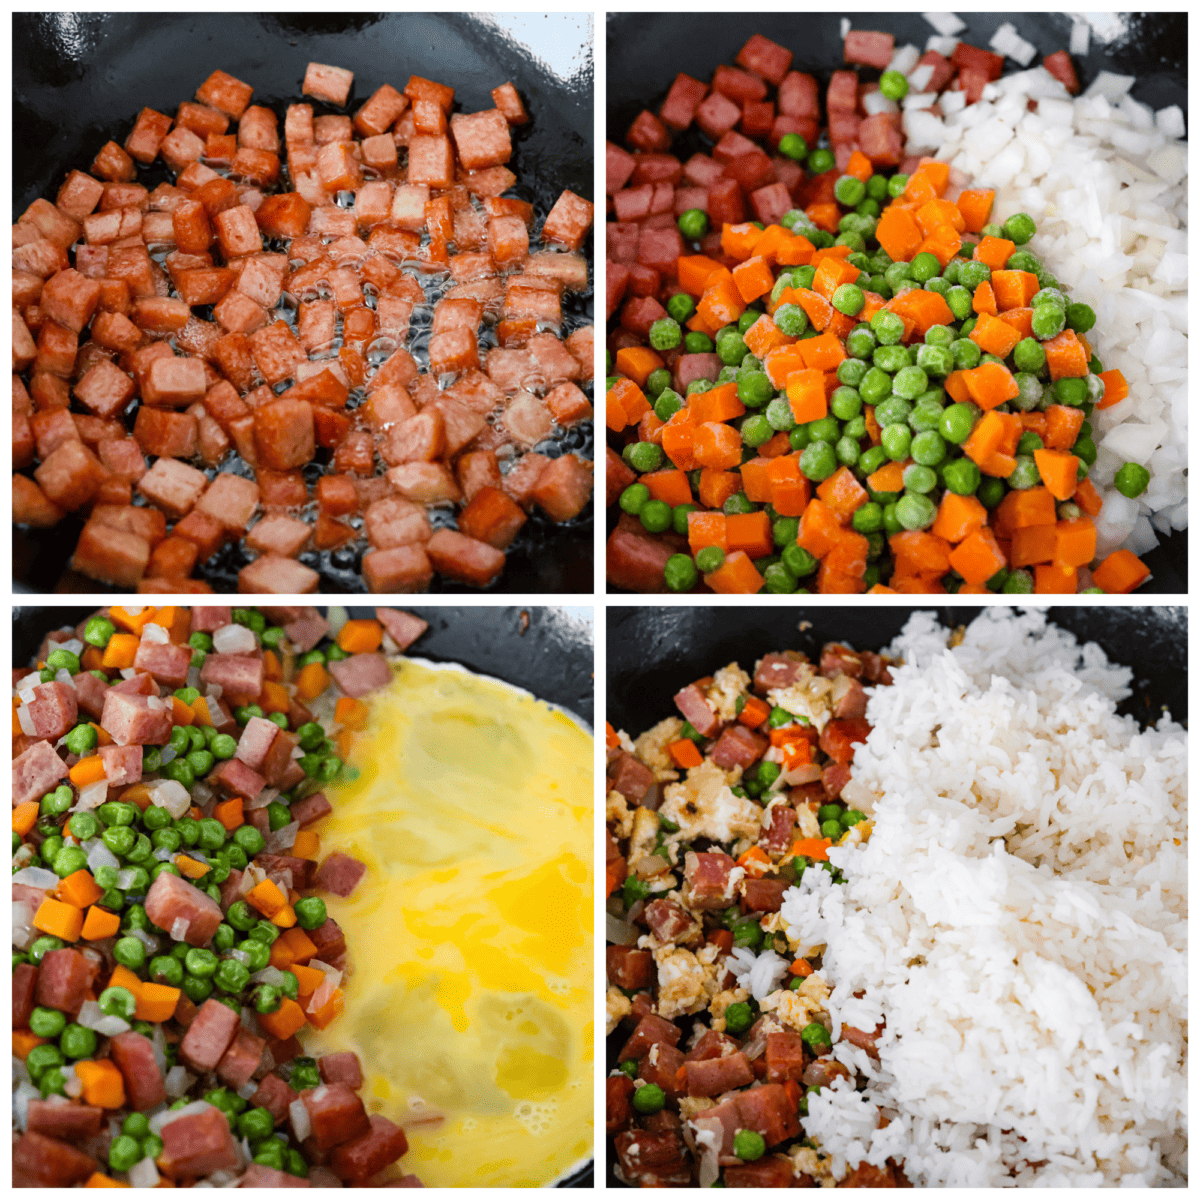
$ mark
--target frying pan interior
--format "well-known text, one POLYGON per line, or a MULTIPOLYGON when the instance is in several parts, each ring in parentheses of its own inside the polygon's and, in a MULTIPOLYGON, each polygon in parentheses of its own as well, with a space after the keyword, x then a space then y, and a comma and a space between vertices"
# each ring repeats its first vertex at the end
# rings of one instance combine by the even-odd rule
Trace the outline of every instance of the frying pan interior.
MULTIPOLYGON (((594 666, 592 625, 551 607, 406 607, 429 623, 429 630, 411 647, 414 655, 436 661, 453 662, 527 690, 541 700, 560 706, 581 719, 586 726, 594 727, 594 666)), ((95 606, 49 607, 17 606, 13 609, 13 665, 26 665, 49 630, 80 622, 95 611, 95 606)), ((593 1165, 588 1163, 559 1186, 579 1188, 594 1187, 593 1165)), ((373 616, 370 608, 350 608, 351 617, 373 616)))
MULTIPOLYGON (((542 218, 565 187, 590 199, 593 189, 592 17, 572 14, 358 13, 351 14, 54 12, 13 16, 13 169, 14 219, 37 197, 53 197, 69 169, 86 169, 107 139, 122 142, 143 105, 172 115, 214 69, 222 69, 254 85, 254 103, 271 106, 282 119, 286 104, 299 102, 306 63, 313 60, 354 70, 355 80, 346 111, 353 112, 385 81, 402 88, 411 73, 444 80, 456 89, 456 112, 492 108, 491 89, 510 79, 522 95, 532 120, 514 131, 514 195, 531 203, 542 218)), ((566 527, 532 516, 493 591, 592 593, 591 506, 566 527)), ((14 587, 19 592, 102 592, 116 590, 66 571, 81 525, 73 516, 49 531, 14 532, 14 587)), ((307 552, 301 560, 321 573, 320 592, 363 592, 356 551, 307 552)), ((225 547, 198 574, 219 592, 236 592, 236 573, 245 562, 238 547, 225 547)), ((564 296, 563 335, 592 322, 593 295, 564 296)), ((569 430, 550 454, 573 451, 592 457, 591 424, 569 430)), ((152 187, 168 178, 164 169, 140 170, 138 180, 152 187)), ((431 590, 446 592, 474 590, 437 579, 431 590)), ((316 114, 343 112, 315 102, 316 114)), ((583 250, 591 258, 591 236, 583 250)))
MULTIPOLYGON (((610 14, 607 21, 607 134, 617 144, 642 108, 656 111, 678 71, 706 81, 720 63, 730 63, 747 38, 755 31, 795 51, 794 69, 816 74, 823 92, 832 71, 844 66, 840 21, 845 14, 857 29, 881 29, 895 34, 897 46, 910 43, 922 48, 934 30, 917 12, 852 13, 802 11, 749 14, 676 12, 610 14)), ((1100 14, 1107 41, 1093 31, 1086 57, 1073 56, 1081 86, 1085 88, 1102 69, 1138 77, 1131 95, 1155 109, 1176 104, 1187 114, 1187 17, 1186 13, 1100 14)), ((1019 34, 1037 47, 1038 59, 1068 46, 1072 20, 1065 13, 1020 11, 1004 13, 957 12, 966 27, 957 37, 984 48, 1002 21, 1014 24, 1019 34)), ((1159 545, 1143 557, 1154 573, 1148 591, 1179 595, 1187 591, 1187 531, 1161 538, 1159 545)), ((676 141, 671 151, 684 158, 712 147, 695 128, 676 141)), ((609 514, 610 527, 616 520, 615 507, 609 514)))

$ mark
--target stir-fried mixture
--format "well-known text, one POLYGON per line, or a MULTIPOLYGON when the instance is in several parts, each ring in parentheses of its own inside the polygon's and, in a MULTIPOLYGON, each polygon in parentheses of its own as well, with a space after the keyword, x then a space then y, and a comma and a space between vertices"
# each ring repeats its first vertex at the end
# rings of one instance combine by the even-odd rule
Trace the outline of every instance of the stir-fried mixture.
MULTIPOLYGON (((321 789, 358 773, 344 762, 369 713, 364 698, 393 679, 389 659, 423 634, 427 623, 410 614, 380 607, 376 619, 345 621, 335 633, 315 608, 111 607, 45 638, 34 662, 13 670, 13 926, 14 1180, 17 1186, 155 1186, 161 1181, 244 1187, 381 1185, 408 1147, 403 1127, 367 1111, 357 1054, 305 1055, 304 1029, 326 1029, 344 1011, 342 979, 351 969, 344 935, 319 893, 348 898, 364 879, 365 865, 339 850, 323 855, 318 822, 333 810, 321 789)), ((421 1186, 411 1175, 395 1186, 421 1186)))
MULTIPOLYGON (((1071 297, 1040 250, 1035 222, 1024 212, 994 216, 995 189, 976 187, 959 169, 906 149, 899 106, 913 84, 960 110, 1002 74, 1003 56, 958 42, 950 60, 933 50, 895 70, 892 34, 856 30, 845 34, 846 69, 832 72, 822 114, 816 77, 791 69, 794 51, 756 34, 707 83, 679 73, 656 114, 643 110, 624 136, 630 152, 609 142, 606 167, 615 220, 608 223, 607 500, 621 510, 608 546, 608 580, 627 591, 992 593, 1129 592, 1146 580, 1149 570, 1130 550, 1098 551, 1097 522, 1105 500, 1088 476, 1098 457, 1091 418, 1129 394, 1122 371, 1105 369, 1093 346, 1096 313, 1071 297), (684 160, 671 147, 694 126, 705 135, 704 150, 684 160)), ((1114 488, 1131 500, 1147 491, 1152 473, 1131 460, 1115 471, 1114 488)), ((1053 95, 1079 89, 1069 57, 1063 51, 1045 59, 1053 95)))
POLYGON ((237 591, 276 595, 314 593, 324 572, 327 591, 423 592, 437 576, 482 587, 500 577, 509 547, 533 529, 573 521, 591 500, 590 401, 580 386, 592 378, 592 328, 572 298, 589 291, 589 263, 581 251, 592 222, 592 203, 565 189, 547 212, 514 195, 514 146, 531 117, 512 82, 498 84, 485 111, 455 113, 455 88, 414 74, 400 90, 384 82, 350 115, 354 71, 313 62, 304 73, 305 104, 251 104, 254 86, 218 69, 171 115, 142 107, 123 143, 106 142, 86 171, 71 170, 53 200, 36 199, 13 226, 13 520, 40 529, 77 514, 85 520, 70 565, 84 576, 133 591, 179 593, 214 590, 195 575, 237 579, 237 591))
MULTIPOLYGON (((607 1130, 614 1135, 619 1177, 632 1185, 810 1186, 832 1182, 829 1160, 799 1129, 809 1095, 850 1070, 834 1058, 820 948, 797 945, 780 914, 784 893, 807 872, 825 871, 841 882, 826 853, 832 845, 856 845, 871 835, 865 814, 841 801, 857 746, 868 737, 865 684, 889 685, 888 659, 831 642, 815 664, 798 652, 769 653, 756 663, 753 678, 735 662, 681 690, 674 698, 680 715, 667 718, 632 743, 624 732, 608 731, 608 971, 607 1031, 620 1046, 607 1086, 607 1130)), ((903 1186, 899 1163, 859 1168, 841 1181, 841 1186, 903 1186)), ((843 1027, 842 1036, 871 1049, 876 1030, 843 1027)))

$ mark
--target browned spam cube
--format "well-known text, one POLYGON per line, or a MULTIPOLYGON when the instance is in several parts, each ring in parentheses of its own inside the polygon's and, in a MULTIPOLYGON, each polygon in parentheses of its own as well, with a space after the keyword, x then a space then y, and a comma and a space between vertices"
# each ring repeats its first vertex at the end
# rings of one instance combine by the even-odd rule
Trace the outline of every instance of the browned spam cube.
POLYGON ((404 422, 417 415, 417 409, 407 389, 392 383, 373 392, 362 408, 368 422, 377 433, 383 433, 387 430, 404 422))
POLYGON ((387 133, 367 137, 359 144, 364 164, 376 170, 387 170, 396 166, 398 161, 398 154, 394 139, 387 133))
POLYGON ((499 550, 507 550, 528 518, 524 510, 499 488, 485 486, 458 514, 457 522, 459 530, 467 536, 486 543, 499 550))
POLYGON ((449 138, 444 135, 414 135, 408 143, 408 165, 407 178, 409 183, 445 189, 454 185, 454 151, 449 138))
POLYGON ((103 183, 82 171, 72 170, 60 188, 55 201, 56 207, 66 215, 78 221, 95 210, 103 195, 103 183))
POLYGON ((432 534, 432 530, 423 507, 401 496, 385 496, 370 503, 364 513, 364 527, 372 548, 385 549, 408 544, 427 541, 432 534))
POLYGON ((409 594, 425 591, 432 579, 433 569, 421 543, 414 543, 384 550, 377 550, 364 555, 362 561, 362 574, 370 592, 377 594, 382 593, 409 594))
POLYGON ((100 295, 100 285, 96 280, 87 278, 73 268, 57 273, 45 282, 41 292, 39 307, 49 319, 78 334, 86 327, 96 309, 100 295))
POLYGON ((35 370, 62 377, 68 377, 73 374, 79 347, 79 339, 77 334, 52 321, 46 320, 38 332, 35 370))
POLYGON ((362 182, 362 172, 354 152, 354 143, 341 141, 322 145, 317 152, 316 163, 318 176, 325 191, 330 193, 356 189, 362 182))
POLYGON ((402 463, 424 461, 431 462, 440 458, 446 450, 446 433, 444 421, 440 411, 425 411, 388 430, 380 449, 381 456, 391 467, 402 463))
POLYGON ((585 393, 573 383, 565 382, 552 389, 545 398, 546 404, 555 422, 561 426, 567 427, 581 420, 593 418, 593 408, 585 393))
POLYGON ((253 90, 251 86, 220 70, 215 70, 194 93, 201 102, 235 120, 239 120, 248 106, 253 90))
POLYGON ((506 167, 498 166, 467 174, 466 186, 471 193, 480 197, 499 197, 516 182, 516 175, 506 167))
POLYGON ((291 329, 286 322, 279 320, 253 334, 250 339, 250 347, 254 361, 265 380, 272 387, 292 377, 297 365, 308 358, 291 329))
POLYGON ((108 278, 125 280, 132 298, 148 298, 156 295, 156 281, 152 262, 145 245, 122 245, 111 247, 107 264, 108 278))
POLYGON ((586 382, 593 378, 594 370, 594 327, 589 325, 573 332, 564 343, 568 351, 580 366, 580 372, 578 378, 586 382))
POLYGON ((67 440, 81 440, 75 418, 66 407, 55 406, 40 410, 30 415, 29 420, 32 434, 34 438, 38 457, 44 460, 67 440))
POLYGON ((565 291, 585 291, 588 283, 588 267, 586 257, 576 252, 547 250, 531 254, 525 262, 523 269, 525 275, 554 281, 565 291))
POLYGON ((434 309, 432 333, 435 335, 460 329, 466 329, 477 334, 483 315, 483 304, 477 300, 472 298, 441 299, 434 309))
POLYGON ((342 68, 311 62, 307 65, 302 92, 339 107, 345 107, 353 84, 354 72, 342 68))
POLYGON ((507 82, 490 91, 496 108, 502 113, 509 125, 518 125, 528 122, 528 115, 514 83, 507 82))
POLYGON ((526 348, 533 358, 536 373, 542 381, 538 390, 547 390, 561 382, 580 378, 580 366, 578 361, 553 333, 539 333, 530 338, 526 348))
POLYGON ((187 127, 202 137, 221 136, 228 130, 230 122, 229 117, 206 104, 198 104, 192 101, 184 101, 177 110, 175 121, 177 125, 187 127))
POLYGON ((258 506, 260 491, 258 484, 253 480, 228 472, 219 472, 195 507, 197 511, 206 513, 224 525, 226 529, 239 536, 243 533, 258 506))
POLYGON ((445 427, 446 451, 451 456, 456 454, 475 438, 486 426, 486 418, 462 401, 444 393, 437 396, 428 403, 425 411, 440 413, 445 427))
POLYGON ((534 445, 548 437, 552 429, 552 419, 546 401, 523 389, 515 394, 503 415, 503 424, 506 431, 516 442, 527 447, 534 445))
POLYGON ((283 281, 287 273, 288 264, 286 254, 263 254, 250 259, 245 263, 237 280, 237 290, 265 308, 271 308, 278 304, 282 291, 283 281))
POLYGON ((397 187, 392 199, 391 220, 402 229, 418 231, 425 229, 426 207, 430 198, 429 186, 423 184, 419 185, 412 182, 410 173, 410 181, 397 187))
POLYGON ((496 454, 493 450, 478 450, 461 454, 455 465, 457 481, 465 498, 468 502, 485 486, 499 487, 502 479, 496 454))
POLYGON ((556 286, 542 286, 535 276, 531 281, 524 275, 509 278, 505 298, 505 317, 509 320, 531 319, 535 322, 557 326, 561 324, 562 310, 560 297, 556 286))
POLYGON ((305 465, 313 459, 315 452, 315 436, 312 404, 303 400, 278 399, 263 405, 254 411, 254 437, 258 461, 262 465, 278 471, 305 465))
POLYGON ((533 493, 541 474, 551 461, 548 457, 534 452, 523 454, 502 478, 501 485, 504 491, 519 504, 528 509, 534 505, 533 493))
POLYGON ((144 506, 135 506, 130 503, 114 504, 97 503, 93 509, 90 521, 134 534, 144 539, 152 548, 166 537, 166 520, 163 514, 156 509, 144 506))
POLYGON ((488 221, 488 242, 491 258, 499 266, 517 265, 528 255, 529 241, 529 233, 524 221, 514 216, 491 217, 488 221))
POLYGON ((406 388, 419 376, 419 370, 415 360, 407 350, 401 347, 395 350, 368 381, 366 387, 368 394, 388 384, 398 384, 406 388))
POLYGON ((189 129, 177 127, 163 139, 159 147, 159 153, 168 166, 177 172, 181 172, 191 164, 199 161, 205 150, 205 141, 189 129))
POLYGON ((34 471, 37 482, 49 499, 60 507, 69 510, 76 510, 92 500, 109 473, 93 453, 77 438, 63 441, 34 471))
POLYGON ((275 238, 296 238, 302 236, 308 227, 312 211, 311 206, 297 191, 266 196, 255 213, 256 220, 263 233, 275 238))
POLYGON ((371 96, 354 117, 354 128, 365 138, 384 134, 395 122, 408 106, 408 99, 388 84, 384 84, 371 96))
POLYGON ((301 564, 297 560, 269 553, 247 565, 239 572, 238 591, 242 594, 308 594, 316 591, 320 578, 317 572, 301 564))
POLYGON ((393 467, 387 473, 388 482, 400 496, 409 501, 425 504, 450 502, 455 503, 462 499, 461 489, 448 468, 441 463, 414 462, 393 467))
POLYGON ((435 374, 460 373, 480 366, 476 335, 471 329, 460 328, 433 335, 429 341, 430 369, 435 374))
POLYGON ((238 146, 277 153, 280 146, 277 117, 270 108, 255 105, 248 107, 239 121, 237 135, 238 146))
POLYGON ((163 334, 177 333, 183 329, 191 318, 191 312, 186 302, 181 299, 166 297, 142 297, 134 301, 132 312, 132 320, 138 327, 148 332, 163 334))
POLYGON ((303 521, 286 515, 277 513, 265 516, 251 529, 245 540, 247 546, 260 554, 273 554, 291 558, 295 558, 308 543, 312 532, 312 527, 303 521))
POLYGON ((89 520, 82 530, 70 562, 73 569, 91 578, 120 587, 133 588, 142 580, 150 558, 151 548, 145 539, 131 533, 89 520))
POLYGON ((540 474, 531 494, 533 499, 554 522, 568 521, 579 515, 591 497, 594 483, 592 462, 584 460, 573 454, 566 454, 552 461, 540 474))
MULTIPOLYGON (((216 305, 231 291, 235 281, 235 272, 225 268, 200 268, 178 271, 173 278, 181 300, 190 307, 205 305, 216 305)), ((225 330, 229 329, 229 325, 224 325, 225 330)))
POLYGON ((145 165, 152 163, 157 156, 162 142, 171 128, 172 120, 169 116, 149 108, 143 108, 136 119, 134 127, 125 141, 125 149, 135 160, 145 165))
POLYGON ((204 254, 212 244, 214 236, 208 213, 203 204, 197 200, 185 200, 171 211, 172 227, 176 245, 181 252, 192 254, 204 254))
POLYGON ((100 359, 86 372, 74 387, 74 394, 91 412, 101 417, 111 417, 124 409, 135 393, 136 387, 132 378, 107 359, 100 359))
POLYGON ((414 132, 418 135, 441 135, 447 131, 446 112, 437 101, 419 99, 412 102, 412 117, 414 132))
POLYGON ((198 402, 190 407, 187 411, 196 418, 198 425, 198 454, 206 466, 215 466, 221 462, 232 447, 232 440, 208 414, 202 404, 198 402))
POLYGON ((96 451, 101 463, 115 476, 135 484, 147 470, 142 448, 132 436, 101 440, 96 451))
POLYGON ((14 409, 13 414, 12 441, 12 465, 15 471, 32 465, 35 455, 35 443, 28 414, 14 409))
POLYGON ((411 101, 422 99, 429 99, 436 100, 448 112, 453 105, 455 90, 447 85, 436 82, 420 76, 411 75, 403 91, 404 95, 411 101))
POLYGON ((594 205, 568 190, 564 190, 549 213, 543 225, 542 241, 561 244, 570 250, 578 250, 593 222, 594 216, 594 205))
POLYGON ((124 352, 131 352, 141 346, 144 340, 144 335, 123 312, 109 311, 100 311, 94 316, 91 327, 91 336, 94 341, 108 349, 124 352))
POLYGON ((245 204, 232 207, 217 213, 214 217, 221 250, 225 258, 230 259, 260 252, 262 248, 262 238, 253 210, 245 204))
POLYGON ((208 483, 204 473, 174 458, 160 457, 138 483, 138 491, 170 517, 178 519, 187 515, 199 499, 208 483))
POLYGON ((195 568, 198 555, 197 546, 181 537, 172 536, 165 539, 152 551, 145 575, 150 578, 165 578, 169 579, 186 578, 195 568))
POLYGON ((204 361, 198 358, 171 356, 156 359, 150 365, 142 391, 143 403, 152 407, 185 408, 203 398, 208 387, 204 361))
POLYGON ((336 115, 328 115, 314 118, 314 134, 315 144, 319 146, 334 142, 350 142, 353 138, 353 129, 351 120, 348 116, 336 115))
POLYGON ((37 347, 21 314, 14 307, 12 315, 12 358, 14 371, 23 371, 37 358, 37 347))
POLYGON ((270 317, 267 310, 250 298, 239 291, 228 291, 214 308, 213 314, 217 322, 229 333, 251 334, 264 327, 270 317))
POLYGON ((267 511, 283 508, 298 508, 308 502, 308 490, 302 472, 298 469, 278 471, 263 467, 257 473, 261 503, 267 511))
POLYGON ((134 437, 146 454, 162 458, 175 458, 182 459, 194 457, 198 449, 198 423, 196 417, 189 413, 150 408, 143 405, 138 410, 134 426, 134 437))
POLYGON ((12 480, 13 523, 39 528, 43 528, 52 526, 65 517, 65 511, 49 499, 35 481, 24 475, 14 473, 12 480))
POLYGON ((103 180, 114 181, 130 181, 136 178, 136 165, 133 159, 123 148, 113 141, 109 141, 100 150, 89 169, 91 174, 103 180))
POLYGON ((185 539, 197 547, 197 561, 202 563, 208 560, 226 541, 228 534, 224 526, 209 515, 193 509, 185 518, 176 524, 173 530, 173 536, 185 539))
POLYGON ((509 123, 498 109, 494 109, 471 114, 455 114, 451 119, 450 124, 459 159, 465 169, 472 171, 502 165, 511 159, 512 149, 509 123))
POLYGON ((504 568, 505 554, 492 546, 451 529, 439 529, 425 545, 425 551, 435 571, 458 581, 483 587, 495 580, 504 568))

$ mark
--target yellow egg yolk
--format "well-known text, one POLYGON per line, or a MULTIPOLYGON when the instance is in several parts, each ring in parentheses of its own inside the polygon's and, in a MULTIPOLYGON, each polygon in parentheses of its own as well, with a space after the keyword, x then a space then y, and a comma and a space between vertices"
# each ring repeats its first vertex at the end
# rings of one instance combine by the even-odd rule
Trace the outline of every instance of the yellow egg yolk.
POLYGON ((428 1186, 543 1186, 592 1155, 593 991, 592 878, 593 749, 591 737, 564 714, 501 683, 460 671, 404 662, 391 686, 373 699, 367 728, 353 740, 349 761, 362 772, 354 783, 326 789, 334 811, 319 824, 322 856, 337 848, 367 864, 367 875, 351 898, 325 897, 329 913, 344 929, 349 957, 344 1014, 323 1031, 306 1030, 309 1054, 354 1050, 362 1062, 366 1108, 406 1126, 411 1148, 400 1165, 428 1186), (445 1115, 441 1122, 412 1124, 421 1107, 445 1115))

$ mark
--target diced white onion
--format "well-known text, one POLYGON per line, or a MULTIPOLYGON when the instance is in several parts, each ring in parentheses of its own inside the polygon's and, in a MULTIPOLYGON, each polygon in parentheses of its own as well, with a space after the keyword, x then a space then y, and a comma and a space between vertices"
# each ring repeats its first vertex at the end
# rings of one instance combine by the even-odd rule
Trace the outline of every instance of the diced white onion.
POLYGON ((257 650, 258 644, 255 635, 248 627, 238 624, 229 624, 218 629, 211 634, 214 649, 217 653, 228 654, 251 654, 257 650))
POLYGON ((130 1185, 135 1188, 155 1188, 159 1182, 159 1174, 153 1159, 145 1156, 129 1169, 128 1176, 130 1185))
POLYGON ((299 1142, 304 1142, 311 1135, 311 1121, 306 1105, 302 1099, 297 1099, 289 1104, 289 1117, 294 1135, 299 1142))
POLYGON ((896 48, 887 69, 897 71, 907 76, 913 69, 921 56, 921 52, 915 45, 907 44, 896 48))
POLYGON ((64 1077, 64 1091, 67 1097, 74 1099, 81 1098, 83 1091, 83 1082, 78 1077, 73 1063, 60 1068, 64 1077))
POLYGON ((247 1100, 251 1099, 256 1093, 259 1086, 256 1081, 251 1080, 237 1088, 237 1093, 242 1099, 247 1100))
MULTIPOLYGON (((126 890, 133 886, 134 881, 137 879, 138 868, 128 868, 120 871, 118 875, 117 886, 121 890, 126 890)), ((140 932, 134 929, 134 933, 140 932)))
POLYGON ((119 860, 98 838, 94 844, 87 849, 87 857, 88 865, 94 874, 99 867, 111 867, 116 869, 119 865, 119 860))
POLYGON ((107 779, 102 779, 81 789, 74 811, 83 812, 92 810, 106 802, 108 794, 108 784, 107 779))
POLYGON ((160 1135, 163 1128, 174 1121, 206 1112, 211 1106, 207 1101, 199 1100, 174 1111, 167 1109, 152 1116, 149 1121, 151 1132, 160 1135))
POLYGON ((33 736, 36 732, 36 727, 34 723, 29 709, 26 704, 22 704, 17 711, 18 721, 22 731, 27 736, 33 736))
POLYGON ((186 687, 199 690, 200 680, 200 669, 191 665, 188 670, 185 683, 186 687))
POLYGON ((606 912, 606 933, 607 941, 616 945, 629 946, 635 945, 639 936, 637 929, 632 925, 619 919, 612 914, 606 912))
POLYGON ((170 635, 168 630, 163 626, 153 623, 148 623, 143 629, 141 637, 141 641, 156 644, 170 644, 170 635))
POLYGON ((862 99, 862 104, 868 115, 877 115, 885 113, 895 113, 899 111, 898 104, 879 91, 866 94, 862 99))
POLYGON ((24 950, 28 948, 38 935, 33 926, 32 922, 34 913, 26 902, 14 900, 12 904, 12 945, 19 950, 24 950))
POLYGON ((1023 67, 1028 67, 1036 54, 1036 47, 1018 34, 1015 26, 1010 22, 1004 22, 996 30, 989 43, 992 50, 1019 63, 1023 67))
POLYGON ((160 862, 168 862, 173 860, 175 852, 166 847, 159 847, 153 853, 153 857, 160 862))
POLYGON ((278 854, 282 851, 290 850, 294 845, 296 835, 299 830, 299 821, 293 821, 278 830, 268 833, 265 839, 265 848, 268 853, 278 854))
POLYGON ((31 843, 23 843, 13 856, 12 860, 13 866, 19 870, 31 863, 36 853, 31 843))
POLYGON ((130 1023, 115 1015, 104 1015, 93 1028, 103 1036, 114 1037, 131 1029, 130 1023))
POLYGON ((162 780, 153 785, 150 798, 153 804, 165 808, 174 819, 180 819, 191 805, 191 798, 186 788, 176 780, 162 780))
POLYGON ((955 14, 951 12, 925 12, 920 15, 936 30, 938 34, 946 37, 954 35, 966 28, 965 23, 955 14))
POLYGON ((255 983, 266 984, 270 986, 281 987, 284 981, 284 975, 279 969, 272 966, 269 966, 251 976, 251 982, 255 983))
POLYGON ((123 679, 127 680, 133 677, 138 672, 132 667, 125 668, 121 668, 119 672, 123 679))
MULTIPOLYGON (((21 1081, 14 1095, 13 1104, 14 1121, 18 1129, 23 1132, 27 1129, 29 1101, 33 1099, 40 1099, 40 1091, 26 1079, 21 1081)), ((23 1068, 24 1064, 15 1059, 23 1068)))
POLYGON ((335 988, 339 986, 343 976, 342 970, 320 960, 312 959, 308 965, 314 969, 319 970, 325 975, 327 981, 335 988))
POLYGON ((256 885, 251 876, 251 871, 248 869, 242 873, 237 885, 237 892, 240 898, 247 895, 256 885))
POLYGON ((193 785, 192 792, 192 798, 202 805, 213 798, 214 794, 213 789, 202 781, 199 781, 193 785))
POLYGON ((69 671, 64 668, 59 668, 55 674, 55 681, 73 688, 75 687, 73 679, 69 671))
POLYGON ((334 605, 329 607, 327 615, 327 621, 330 627, 330 636, 334 638, 341 630, 349 619, 347 609, 343 606, 334 605))
POLYGON ((27 867, 12 875, 11 882, 15 884, 21 884, 43 890, 50 890, 57 887, 60 881, 58 877, 54 872, 43 867, 27 867))
POLYGON ((161 753, 161 761, 164 765, 171 762, 177 757, 178 753, 175 748, 168 744, 163 747, 161 753))
POLYGON ((206 696, 215 700, 219 700, 223 694, 223 686, 215 683, 210 683, 207 688, 206 696))
POLYGON ((17 683, 16 693, 23 702, 27 703, 34 698, 34 689, 41 684, 40 672, 35 672, 26 676, 17 683))
POLYGON ((276 788, 265 788, 254 799, 246 799, 243 803, 244 811, 253 811, 267 807, 271 803, 278 799, 280 793, 276 788))
POLYGON ((161 1023, 156 1023, 153 1027, 151 1042, 156 1062, 160 1075, 165 1075, 167 1068, 165 1051, 166 1043, 161 1023))
POLYGON ((176 1065, 169 1070, 165 1079, 165 1088, 168 1096, 173 1099, 177 1099, 185 1094, 193 1081, 192 1077, 183 1065, 176 1065))
POLYGON ((336 988, 330 983, 330 979, 327 975, 312 996, 307 1007, 307 1013, 317 1013, 329 1002, 336 988))
POLYGON ((1068 44, 1069 53, 1073 56, 1086 56, 1089 48, 1090 34, 1090 28, 1086 21, 1075 17, 1068 44))
POLYGON ((104 1015, 97 1001, 89 1000, 83 1002, 76 1018, 77 1023, 86 1028, 95 1030, 98 1026, 98 1022, 103 1019, 104 1015))
POLYGON ((175 918, 169 931, 171 939, 175 942, 182 942, 186 940, 187 934, 190 928, 190 920, 184 917, 175 918))
POLYGON ((232 948, 227 952, 230 957, 235 959, 244 965, 249 963, 250 959, 249 955, 237 948, 232 948))
POLYGON ((910 94, 923 92, 930 82, 933 76, 934 70, 933 64, 917 65, 908 76, 910 94))
POLYGON ((65 650, 77 656, 81 655, 85 648, 84 643, 77 638, 73 637, 58 644, 58 648, 65 650))

